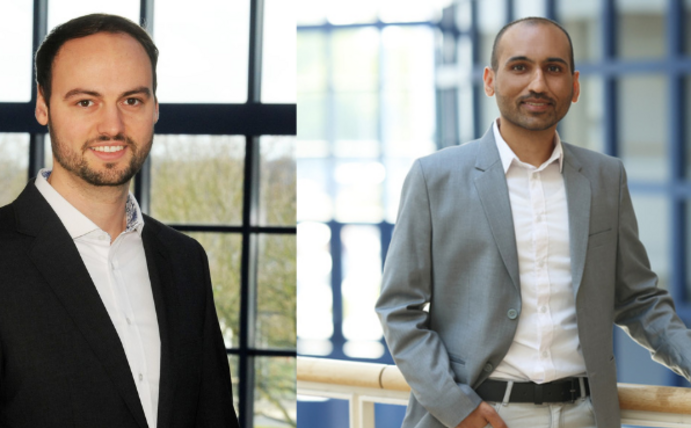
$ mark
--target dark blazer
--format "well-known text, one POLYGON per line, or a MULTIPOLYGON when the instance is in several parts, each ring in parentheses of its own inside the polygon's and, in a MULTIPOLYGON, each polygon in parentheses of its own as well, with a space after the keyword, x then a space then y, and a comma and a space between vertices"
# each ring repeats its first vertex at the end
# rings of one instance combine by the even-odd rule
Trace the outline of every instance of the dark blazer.
MULTIPOLYGON (((116 331, 71 237, 53 210, 36 188, 33 179, 13 203, 0 209, 0 427, 54 428, 83 427, 146 428, 147 424, 125 353, 116 331)), ((228 362, 214 306, 207 259, 202 247, 195 241, 145 215, 145 224, 142 235, 159 326, 161 343, 161 364, 158 419, 158 427, 238 427, 234 411, 228 362)))
MULTIPOLYGON (((431 428, 454 427, 475 409, 482 400, 474 391, 504 358, 514 338, 522 305, 516 240, 506 179, 491 127, 482 138, 461 146, 445 149, 416 161, 405 181, 398 218, 385 264, 381 292, 377 308, 392 356, 413 390, 403 428, 431 428)), ((637 225, 622 163, 617 159, 563 143, 564 156, 563 171, 568 211, 572 283, 576 306, 579 340, 590 383, 592 404, 598 428, 621 426, 617 389, 616 366, 613 350, 613 324, 619 325, 639 343, 649 349, 654 359, 691 380, 691 333, 675 313, 673 301, 667 292, 657 287, 657 278, 650 268, 645 250, 638 237, 637 225)))

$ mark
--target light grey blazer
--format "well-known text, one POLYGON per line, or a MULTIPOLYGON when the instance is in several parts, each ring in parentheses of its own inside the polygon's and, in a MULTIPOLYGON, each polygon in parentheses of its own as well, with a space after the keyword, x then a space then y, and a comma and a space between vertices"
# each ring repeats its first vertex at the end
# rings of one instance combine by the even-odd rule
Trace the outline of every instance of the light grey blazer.
MULTIPOLYGON (((474 410, 481 400, 473 389, 484 381, 505 356, 514 337, 521 308, 518 260, 508 189, 491 128, 482 138, 463 145, 445 149, 416 161, 404 183, 397 222, 384 267, 382 291, 376 306, 394 360, 413 389, 403 427, 429 428, 454 427, 474 410)), ((638 237, 637 225, 622 164, 618 159, 563 143, 564 156, 563 173, 567 197, 573 291, 575 295, 580 343, 591 387, 591 396, 598 427, 608 428, 621 426, 613 351, 613 323, 619 325, 639 343, 649 349, 654 359, 689 379, 691 372, 691 334, 675 313, 673 302, 667 292, 656 287, 658 278, 650 269, 646 252, 638 237)))

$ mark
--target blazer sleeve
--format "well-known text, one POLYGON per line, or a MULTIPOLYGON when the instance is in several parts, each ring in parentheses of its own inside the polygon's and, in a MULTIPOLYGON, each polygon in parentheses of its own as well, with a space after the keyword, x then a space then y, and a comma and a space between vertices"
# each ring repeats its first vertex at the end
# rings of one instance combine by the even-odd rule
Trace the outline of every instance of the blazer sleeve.
POLYGON ((410 386, 417 401, 433 416, 447 427, 455 427, 471 413, 482 401, 469 385, 457 383, 451 370, 448 352, 438 334, 429 327, 429 314, 424 307, 430 303, 433 290, 432 245, 433 227, 429 195, 422 166, 418 159, 413 166, 404 183, 398 216, 384 268, 381 294, 376 305, 376 310, 382 324, 386 340, 394 360, 410 386))
POLYGON ((658 287, 658 278, 651 270, 646 251, 638 236, 638 228, 627 184, 626 173, 620 162, 620 190, 616 280, 615 297, 615 323, 623 329, 638 343, 650 350, 653 359, 690 380, 691 370, 691 332, 675 312, 673 300, 667 291, 658 287))
POLYGON ((219 324, 213 298, 208 259, 202 247, 199 245, 204 270, 206 295, 205 304, 205 315, 203 339, 203 352, 202 383, 200 392, 195 428, 238 428, 239 424, 233 406, 231 380, 226 351, 219 324))

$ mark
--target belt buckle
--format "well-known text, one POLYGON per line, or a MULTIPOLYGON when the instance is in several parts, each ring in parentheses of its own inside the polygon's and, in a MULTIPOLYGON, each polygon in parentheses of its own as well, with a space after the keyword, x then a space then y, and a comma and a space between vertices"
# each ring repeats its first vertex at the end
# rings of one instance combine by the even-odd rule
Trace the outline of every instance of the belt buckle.
POLYGON ((570 381, 570 383, 571 387, 569 391, 571 396, 571 403, 574 403, 576 400, 576 384, 578 383, 578 379, 576 378, 572 378, 570 381))

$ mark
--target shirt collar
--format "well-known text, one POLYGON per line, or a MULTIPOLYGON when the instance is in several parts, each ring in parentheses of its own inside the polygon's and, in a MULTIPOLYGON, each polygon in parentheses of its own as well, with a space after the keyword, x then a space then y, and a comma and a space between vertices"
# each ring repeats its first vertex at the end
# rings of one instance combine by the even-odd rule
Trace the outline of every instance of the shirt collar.
MULTIPOLYGON (((47 169, 41 169, 37 175, 35 183, 36 187, 56 213, 72 238, 76 239, 101 229, 87 217, 78 210, 72 205, 58 192, 53 188, 47 180, 53 170, 47 169)), ((129 232, 136 231, 140 236, 144 225, 144 220, 139 206, 134 196, 129 192, 126 204, 126 225, 125 232, 129 232)), ((118 237, 110 237, 113 239, 118 237)))
MULTIPOLYGON (((513 161, 523 163, 515 154, 503 138, 499 129, 499 118, 493 122, 493 132, 497 148, 499 152, 504 172, 506 174, 513 161)), ((557 132, 555 130, 555 138, 554 136, 555 146, 553 152, 549 159, 537 168, 539 170, 543 169, 548 165, 558 160, 560 174, 563 169, 563 150, 560 138, 557 132)))

